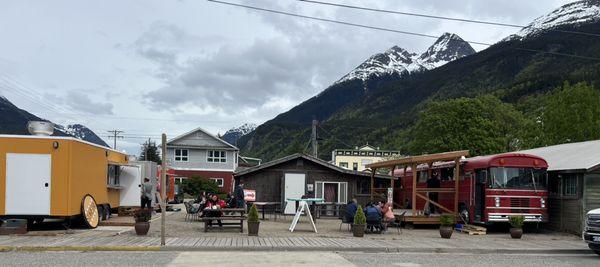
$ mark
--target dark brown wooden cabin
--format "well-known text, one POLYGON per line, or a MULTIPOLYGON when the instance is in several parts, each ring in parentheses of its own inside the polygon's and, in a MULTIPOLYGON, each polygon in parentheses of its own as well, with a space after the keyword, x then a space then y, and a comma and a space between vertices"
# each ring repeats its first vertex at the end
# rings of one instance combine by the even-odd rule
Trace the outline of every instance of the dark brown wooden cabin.
MULTIPOLYGON (((322 198, 327 204, 342 205, 354 198, 362 205, 370 201, 371 173, 344 169, 317 158, 303 154, 294 154, 235 173, 234 178, 237 184, 242 179, 244 183, 244 188, 256 190, 256 202, 280 202, 283 206, 287 198, 304 196, 322 198)), ((374 179, 376 188, 390 187, 392 176, 376 174, 374 179)), ((286 213, 291 213, 294 205, 289 204, 286 213)))

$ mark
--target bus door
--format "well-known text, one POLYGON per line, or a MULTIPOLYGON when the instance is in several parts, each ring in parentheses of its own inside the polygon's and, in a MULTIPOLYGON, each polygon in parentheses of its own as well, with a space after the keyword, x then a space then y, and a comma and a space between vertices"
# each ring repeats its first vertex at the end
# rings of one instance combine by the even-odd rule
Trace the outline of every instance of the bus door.
POLYGON ((487 180, 487 170, 483 169, 479 169, 474 172, 476 173, 474 199, 474 222, 482 222, 484 218, 485 202, 485 191, 487 180))

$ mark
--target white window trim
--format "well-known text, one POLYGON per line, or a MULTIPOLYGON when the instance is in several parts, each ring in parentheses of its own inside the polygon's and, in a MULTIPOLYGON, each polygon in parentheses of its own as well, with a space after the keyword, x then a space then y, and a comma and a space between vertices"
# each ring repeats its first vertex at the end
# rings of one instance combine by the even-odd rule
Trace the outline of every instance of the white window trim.
POLYGON ((189 149, 182 149, 176 148, 178 149, 174 149, 174 162, 189 162, 189 156, 190 154, 189 149), (181 151, 180 160, 177 160, 176 151, 179 150, 181 151), (182 151, 187 151, 185 158, 185 160, 183 160, 184 158, 182 151))
POLYGON ((219 188, 220 186, 220 188, 224 187, 224 178, 208 178, 212 181, 215 181, 219 188), (216 181, 221 181, 220 184, 216 181))
POLYGON ((324 199, 324 186, 326 183, 333 184, 338 184, 337 191, 338 189, 338 195, 337 193, 338 198, 336 203, 340 203, 345 204, 348 200, 348 183, 346 182, 342 182, 322 181, 315 181, 314 187, 315 197, 324 199), (342 201, 342 191, 341 193, 342 184, 345 184, 345 190, 346 188, 345 197, 345 201, 342 201), (324 184, 322 189, 321 190, 321 194, 323 195, 319 196, 317 194, 317 188, 320 183, 324 184))
POLYGON ((180 180, 178 181, 181 183, 183 183, 183 181, 188 179, 188 177, 178 176, 179 177, 174 177, 174 181, 180 180))
POLYGON ((209 163, 227 163, 227 150, 207 150, 206 153, 206 162, 209 163), (220 152, 225 152, 224 157, 214 157, 214 152, 219 152, 220 155, 220 152), (214 161, 214 159, 223 159, 226 161, 214 161), (213 157, 211 157, 209 156, 211 151, 213 152, 213 157), (209 158, 213 158, 213 161, 209 161, 209 158))

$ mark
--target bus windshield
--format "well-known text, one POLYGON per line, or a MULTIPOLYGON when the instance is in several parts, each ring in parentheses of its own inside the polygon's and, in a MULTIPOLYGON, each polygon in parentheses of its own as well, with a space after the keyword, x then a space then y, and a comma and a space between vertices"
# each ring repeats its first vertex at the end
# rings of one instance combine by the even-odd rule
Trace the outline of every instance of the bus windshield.
POLYGON ((545 169, 527 168, 501 167, 491 167, 490 172, 491 180, 489 184, 489 188, 500 188, 523 189, 546 189, 547 185, 547 177, 545 169))

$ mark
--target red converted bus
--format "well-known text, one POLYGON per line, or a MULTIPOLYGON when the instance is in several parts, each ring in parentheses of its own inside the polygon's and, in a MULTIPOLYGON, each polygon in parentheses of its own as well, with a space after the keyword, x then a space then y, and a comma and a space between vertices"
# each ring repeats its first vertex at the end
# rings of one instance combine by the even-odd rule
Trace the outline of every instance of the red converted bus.
MULTIPOLYGON (((547 188, 547 162, 542 158, 532 155, 517 153, 505 153, 501 154, 475 157, 461 160, 460 164, 459 199, 459 211, 463 218, 468 218, 469 223, 480 223, 507 222, 510 215, 523 215, 526 222, 547 222, 548 218, 546 205, 548 193, 547 188)), ((417 188, 427 188, 426 182, 429 176, 439 177, 441 188, 454 188, 454 182, 452 176, 455 164, 454 162, 434 163, 430 166, 423 164, 418 167, 418 175, 417 188)), ((396 170, 393 175, 400 177, 401 189, 394 194, 394 202, 401 203, 405 207, 409 207, 412 194, 412 172, 409 167, 404 175, 405 170, 396 170)), ((439 193, 438 201, 443 207, 453 207, 454 194, 439 193)), ((423 211, 426 201, 417 198, 416 208, 423 211)))

